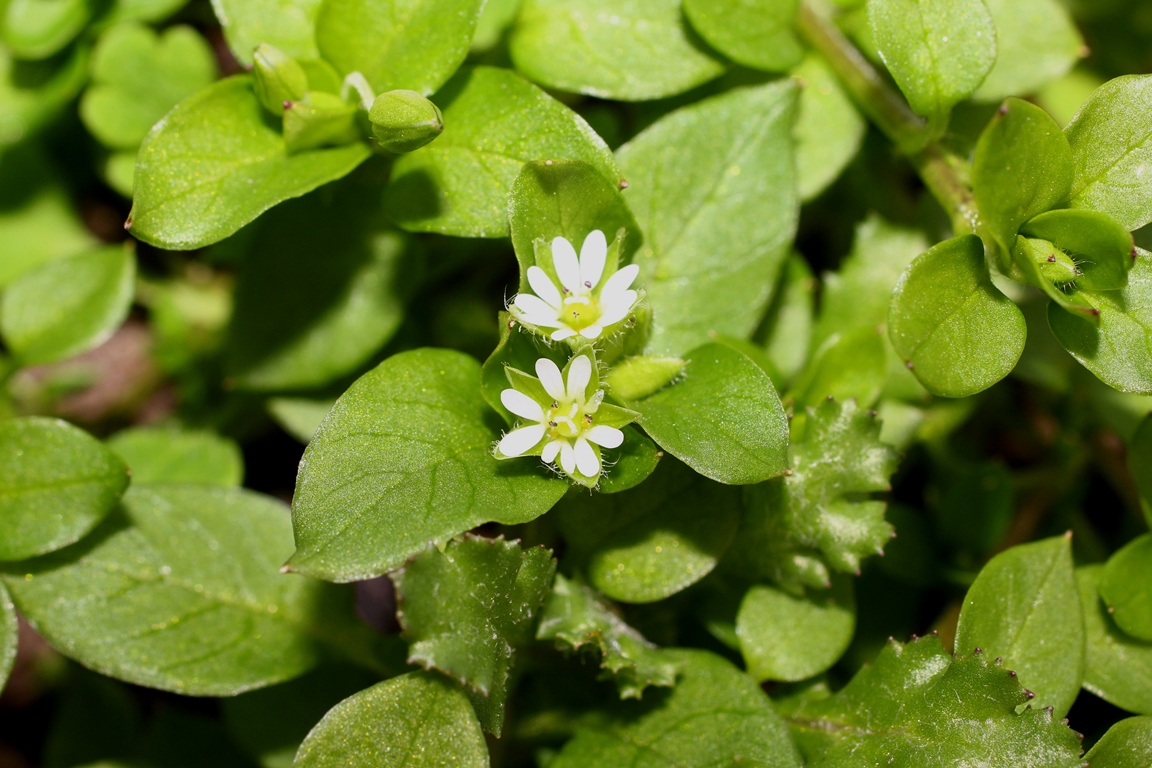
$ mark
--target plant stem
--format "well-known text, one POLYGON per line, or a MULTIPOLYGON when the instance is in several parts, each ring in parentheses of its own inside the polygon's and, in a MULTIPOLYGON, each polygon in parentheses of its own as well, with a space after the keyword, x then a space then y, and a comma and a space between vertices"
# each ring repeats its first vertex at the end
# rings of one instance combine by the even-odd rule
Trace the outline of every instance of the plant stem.
POLYGON ((911 110, 904 98, 898 93, 829 19, 813 8, 810 0, 800 4, 796 26, 807 43, 823 57, 849 93, 877 127, 906 155, 929 190, 949 215, 956 234, 976 232, 979 224, 971 190, 964 180, 966 173, 964 161, 946 149, 933 139, 931 127, 911 110))

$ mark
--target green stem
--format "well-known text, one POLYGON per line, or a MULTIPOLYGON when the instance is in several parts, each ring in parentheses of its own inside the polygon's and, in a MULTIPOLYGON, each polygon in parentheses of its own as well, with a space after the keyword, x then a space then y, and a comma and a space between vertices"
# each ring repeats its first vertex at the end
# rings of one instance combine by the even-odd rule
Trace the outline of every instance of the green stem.
POLYGON ((934 129, 913 112, 902 97, 828 18, 812 7, 810 0, 801 3, 797 19, 797 28, 807 43, 822 56, 849 93, 877 127, 907 156, 929 190, 947 212, 956 234, 976 232, 979 224, 971 190, 965 182, 965 162, 934 140, 934 129))

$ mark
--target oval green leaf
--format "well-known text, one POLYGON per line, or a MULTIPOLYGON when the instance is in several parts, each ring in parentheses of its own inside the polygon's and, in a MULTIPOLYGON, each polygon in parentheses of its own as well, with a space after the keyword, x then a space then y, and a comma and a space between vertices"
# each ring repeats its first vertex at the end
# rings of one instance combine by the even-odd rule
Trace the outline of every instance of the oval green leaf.
POLYGON ((1045 84, 1058 78, 1070 69, 1079 57, 1085 54, 1084 42, 1064 5, 1056 0, 985 0, 996 27, 997 38, 996 63, 974 95, 977 100, 990 101, 1033 93, 1045 84))
POLYGON ((889 311, 889 337, 896 352, 901 356, 920 382, 932 393, 948 397, 964 397, 987 389, 1010 373, 1022 353, 1026 336, 1025 320, 1019 309, 992 284, 984 259, 984 247, 976 235, 967 235, 940 243, 915 259, 902 275, 894 290, 889 311))
POLYGON ((490 520, 508 524, 529 522, 550 509, 566 492, 568 484, 549 475, 535 457, 498 463, 491 454, 492 443, 499 438, 500 419, 480 395, 480 364, 464 354, 448 350, 420 349, 395 355, 361 378, 338 400, 304 453, 292 505, 297 548, 289 563, 291 570, 335 581, 361 580, 395 569, 432 542, 443 542, 490 520))
POLYGON ((1110 557, 1100 577, 1099 591, 1118 627, 1130 636, 1143 641, 1152 641, 1152 534, 1145 534, 1133 540, 1110 557))
POLYGON ((1085 757, 1085 761, 1093 768, 1146 768, 1152 764, 1152 717, 1143 716, 1125 719, 1115 723, 1093 747, 1085 757))
POLYGON ((292 678, 315 666, 327 647, 359 657, 361 640, 350 600, 337 598, 337 587, 280 573, 280 565, 292 547, 287 509, 277 500, 245 491, 201 486, 136 486, 125 496, 120 509, 86 541, 63 551, 0 569, 17 606, 39 633, 57 649, 98 672, 129 682, 188 695, 225 696, 292 678), (85 600, 58 600, 60 594, 84 594, 85 600))
POLYGON ((984 567, 968 592, 959 619, 955 643, 958 652, 965 655, 979 646, 989 658, 1002 657, 1004 666, 1017 672, 1021 683, 1036 694, 1035 707, 1053 706, 1057 719, 1065 715, 1078 694, 1083 677, 1085 640, 1081 607, 1074 576, 1070 536, 1060 536, 1029 544, 1015 546, 996 556, 984 567))
POLYGON ((18 643, 18 632, 19 628, 14 606, 7 591, 0 582, 0 692, 2 692, 14 665, 18 643))
POLYGON ((866 133, 867 123, 828 66, 818 55, 810 54, 791 74, 802 84, 794 128, 796 173, 798 190, 802 202, 812 200, 831 185, 857 154, 866 133))
POLYGON ((394 0, 384 3, 367 0, 324 0, 316 24, 316 37, 321 55, 344 73, 357 71, 364 75, 377 93, 400 89, 416 91, 426 96, 435 92, 450 78, 467 56, 480 12, 484 4, 483 0, 394 0))
POLYGON ((747 356, 730 346, 715 342, 701 346, 688 354, 682 381, 630 406, 642 414, 640 424, 662 448, 683 461, 702 475, 725 484, 751 484, 781 475, 787 468, 788 425, 785 412, 769 376, 747 356))
POLYGON ((50 552, 78 541, 108 515, 129 484, 128 470, 118 457, 89 434, 61 420, 33 417, 0 421, 0 466, 5 467, 0 477, 0 527, 5 533, 0 539, 0 560, 19 560, 50 552))
POLYGON ((799 681, 824 672, 836 662, 848 647, 855 631, 856 607, 852 580, 838 576, 829 590, 811 591, 806 596, 798 597, 773 586, 757 585, 748 590, 742 599, 736 619, 736 632, 749 674, 756 680, 799 681))
POLYGON ((416 671, 387 680, 352 696, 331 709, 308 735, 297 753, 293 768, 345 768, 350 765, 366 768, 489 768, 489 757, 483 734, 469 701, 460 689, 435 673, 416 671))
POLYGON ((131 428, 118 433, 108 440, 108 447, 130 467, 133 483, 192 483, 231 487, 238 487, 243 480, 244 465, 239 446, 232 440, 213 433, 156 428, 131 428))
POLYGON ((289 154, 280 131, 259 102, 246 75, 224 79, 181 102, 158 123, 143 142, 137 160, 133 205, 128 224, 131 234, 155 246, 175 250, 191 250, 222 240, 273 206, 285 200, 305 194, 316 187, 347 175, 372 153, 367 144, 359 142, 342 146, 289 154))
POLYGON ((1127 275, 1134 262, 1134 244, 1132 236, 1125 228, 1106 214, 1095 211, 1075 209, 1060 209, 1043 213, 1029 220, 1021 228, 1021 235, 1049 241, 1071 256, 1080 274, 1075 281, 1077 290, 1096 291, 1117 290, 1127 285, 1127 275))
POLYGON ((508 195, 525 161, 577 159, 591 164, 608 182, 616 184, 620 177, 610 150, 580 116, 513 72, 491 67, 462 69, 436 96, 436 103, 443 111, 445 130, 436 141, 397 160, 385 197, 385 206, 392 219, 405 229, 469 237, 504 237, 508 236, 508 195))
POLYGON ((622 493, 598 497, 574 491, 557 507, 557 520, 570 546, 584 564, 592 585, 613 599, 631 603, 645 603, 663 599, 694 584, 713 570, 731 542, 739 521, 740 491, 710 482, 675 460, 663 459, 649 481, 622 493))
POLYGON ((135 286, 136 262, 132 252, 120 246, 111 246, 66 259, 53 261, 13 281, 5 292, 3 305, 0 309, 0 333, 11 350, 24 365, 52 362, 70 357, 93 348, 107 340, 126 318, 131 305, 135 286))
POLYGON ((14 0, 6 5, 0 25, 4 43, 17 56, 23 59, 44 59, 60 51, 79 34, 93 14, 95 6, 85 0, 14 0))
POLYGON ((724 66, 692 38, 682 17, 680 0, 525 0, 510 41, 510 52, 517 69, 544 86, 616 100, 637 101, 661 98, 683 92, 723 74, 724 66))
POLYGON ((314 32, 315 21, 323 0, 212 0, 213 10, 222 27, 229 47, 239 62, 249 66, 253 63, 253 52, 262 43, 273 45, 294 58, 319 58, 314 32))
POLYGON ((1098 586, 1104 566, 1097 565, 1078 568, 1076 574, 1084 615, 1086 643, 1086 661, 1083 684, 1084 688, 1114 705, 1128 711, 1140 714, 1152 714, 1152 644, 1129 637, 1116 626, 1098 592, 1098 586))
POLYGON ((709 44, 737 63, 753 68, 776 72, 786 71, 799 62, 805 52, 793 29, 800 0, 683 0, 683 12, 694 28, 709 44))
POLYGON ((761 319, 794 236, 798 212, 792 136, 797 89, 790 81, 749 88, 741 88, 669 113, 618 151, 620 165, 630 185, 624 197, 636 216, 646 241, 633 260, 642 268, 637 284, 645 288, 653 310, 652 335, 646 353, 684 357, 687 351, 710 340, 712 332, 742 338, 749 336, 761 319))

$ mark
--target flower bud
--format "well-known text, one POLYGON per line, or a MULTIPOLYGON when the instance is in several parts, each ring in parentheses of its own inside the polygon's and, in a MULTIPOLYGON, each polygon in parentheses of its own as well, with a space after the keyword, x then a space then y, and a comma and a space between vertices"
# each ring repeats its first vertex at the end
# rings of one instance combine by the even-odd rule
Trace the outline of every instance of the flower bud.
POLYGON ((308 80, 303 68, 292 58, 273 46, 266 44, 262 44, 255 49, 253 71, 255 92, 262 105, 276 115, 283 114, 285 102, 294 102, 303 98, 308 88, 308 80))
POLYGON ((427 144, 439 136, 444 127, 442 115, 438 107, 415 91, 405 90, 393 90, 380 95, 374 101, 369 112, 369 118, 375 135, 383 148, 394 153, 410 152, 427 144))
POLYGON ((669 384, 681 373, 686 363, 681 358, 650 356, 634 356, 625 358, 618 364, 611 368, 607 377, 613 395, 625 401, 638 400, 653 394, 669 384))
POLYGON ((295 152, 330 145, 348 144, 361 138, 356 122, 356 108, 334 94, 313 91, 308 93, 299 101, 285 105, 283 120, 283 136, 289 152, 295 152))
POLYGON ((1049 241, 1037 238, 1017 237, 1014 251, 1015 258, 1032 260, 1038 267, 1040 275, 1054 285, 1060 286, 1074 281, 1081 273, 1070 256, 1055 244, 1049 241))

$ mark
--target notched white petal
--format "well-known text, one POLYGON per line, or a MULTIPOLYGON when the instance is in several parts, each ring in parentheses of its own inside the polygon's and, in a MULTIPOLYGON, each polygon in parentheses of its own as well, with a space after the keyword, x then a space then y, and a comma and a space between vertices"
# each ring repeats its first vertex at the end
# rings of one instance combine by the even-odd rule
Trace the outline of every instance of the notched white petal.
POLYGON ((522 293, 517 295, 512 302, 512 307, 522 320, 531 324, 546 327, 560 327, 557 310, 535 295, 522 293))
POLYGON ((500 398, 503 405, 512 413, 517 416, 539 422, 544 421, 544 413, 542 407, 529 396, 514 389, 506 389, 501 392, 500 398))
POLYGON ((599 230, 593 230, 586 237, 582 245, 579 261, 582 285, 585 289, 590 289, 598 284, 602 276, 606 261, 607 245, 604 233, 599 230))
POLYGON ((562 374, 559 368, 552 360, 545 358, 539 358, 535 365, 536 374, 548 395, 557 400, 565 399, 565 388, 562 374))
POLYGON ((545 445, 542 451, 541 457, 544 462, 550 464, 554 462, 560 451, 564 441, 554 440, 545 445))
POLYGON ((573 293, 578 292, 580 285, 580 269, 579 260, 573 246, 566 238, 556 237, 552 242, 552 254, 555 271, 563 286, 573 293))
POLYGON ((576 464, 577 468, 581 474, 587 477, 597 477, 600 473, 600 461, 595 451, 589 443, 584 437, 576 438, 574 450, 576 464))
POLYGON ((613 303, 620 300, 621 295, 630 288, 639 273, 639 265, 632 264, 622 268, 608 278, 600 293, 600 303, 613 303))
POLYGON ((530 266, 527 271, 527 278, 530 286, 537 296, 550 306, 554 311, 558 311, 563 301, 559 290, 544 270, 537 266, 530 266))
POLYGON ((596 425, 585 433, 585 437, 590 441, 605 448, 617 448, 622 444, 624 437, 624 433, 619 429, 605 425, 596 425))
POLYGON ((560 448, 560 461, 562 470, 571 476, 576 468, 576 461, 573 447, 571 443, 567 442, 562 442, 560 448))
POLYGON ((513 457, 522 455, 533 448, 544 436, 546 427, 542 424, 535 424, 514 430, 505 435, 498 444, 498 449, 504 456, 513 457))
POLYGON ((598 322, 606 327, 624 319, 635 305, 639 294, 633 290, 627 290, 611 301, 602 301, 602 313, 598 322))
POLYGON ((585 353, 573 358, 570 364, 567 380, 567 399, 583 402, 585 398, 585 391, 590 380, 592 371, 592 361, 585 353))

